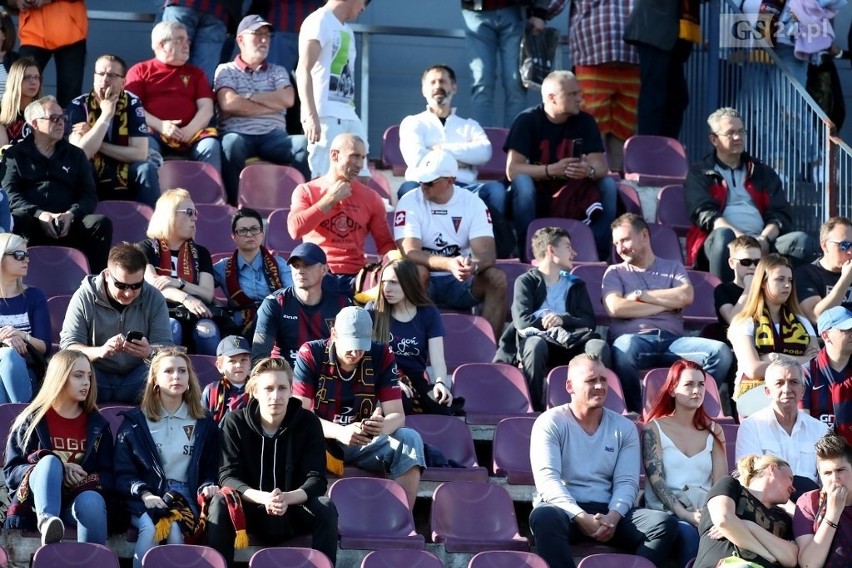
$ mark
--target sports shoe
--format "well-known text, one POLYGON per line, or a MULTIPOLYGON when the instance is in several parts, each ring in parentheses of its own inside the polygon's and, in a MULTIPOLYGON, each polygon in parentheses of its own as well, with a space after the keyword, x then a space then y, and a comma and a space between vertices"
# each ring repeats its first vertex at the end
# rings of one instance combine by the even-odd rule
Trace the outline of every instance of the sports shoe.
POLYGON ((61 519, 58 517, 50 515, 45 515, 39 524, 39 531, 41 534, 41 541, 42 545, 60 542, 64 536, 64 525, 61 519))

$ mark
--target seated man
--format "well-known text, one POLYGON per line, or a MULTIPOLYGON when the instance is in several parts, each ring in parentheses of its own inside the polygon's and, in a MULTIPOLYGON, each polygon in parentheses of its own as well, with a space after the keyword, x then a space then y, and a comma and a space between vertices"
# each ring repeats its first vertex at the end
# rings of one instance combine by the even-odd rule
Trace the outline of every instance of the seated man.
POLYGON ((516 279, 512 307, 512 323, 507 326, 501 338, 498 359, 513 365, 520 359, 534 408, 538 412, 546 408, 545 378, 549 368, 566 364, 580 352, 592 353, 609 363, 610 348, 595 332, 596 325, 593 307, 584 281, 570 273, 576 254, 572 247, 570 236, 563 228, 546 227, 536 231, 532 238, 532 249, 538 265, 516 279))
POLYGON ((795 272, 795 280, 798 300, 802 311, 812 322, 816 322, 823 312, 835 306, 841 306, 852 309, 852 220, 845 217, 833 217, 821 225, 819 239, 823 255, 812 263, 798 267, 795 272))
POLYGON ((228 300, 228 307, 235 310, 232 317, 235 324, 239 326, 244 337, 251 337, 254 332, 258 308, 265 298, 277 290, 291 287, 293 283, 291 272, 285 261, 277 255, 273 256, 262 244, 265 236, 263 220, 258 212, 249 208, 241 208, 232 217, 232 231, 231 236, 237 248, 231 256, 220 260, 213 265, 215 283, 225 294, 228 300))
POLYGON ((112 236, 112 223, 107 217, 94 213, 98 201, 90 164, 84 152, 63 139, 66 118, 54 97, 48 96, 30 103, 24 111, 26 121, 32 128, 32 135, 7 150, 4 155, 5 173, 1 186, 7 191, 14 224, 13 232, 28 239, 30 245, 49 245, 66 246, 82 250, 88 259, 90 270, 98 273, 106 267, 112 236))
POLYGON ((820 316, 818 322, 818 332, 825 345, 818 353, 804 368, 804 392, 801 405, 813 417, 818 419, 834 429, 849 442, 852 443, 852 415, 849 392, 852 387, 852 366, 849 361, 852 356, 852 311, 842 306, 835 306, 824 311, 820 316))
POLYGON ((747 455, 760 455, 770 454, 781 458, 789 464, 794 475, 795 494, 790 498, 794 501, 802 494, 818 487, 817 461, 814 452, 814 445, 828 431, 828 426, 809 415, 807 411, 799 412, 798 406, 804 392, 801 366, 795 360, 785 357, 779 357, 771 362, 765 371, 764 388, 770 400, 770 406, 753 413, 741 422, 736 439, 736 461, 747 455))
POLYGON ((323 278, 328 272, 326 256, 318 246, 312 243, 303 243, 294 249, 288 261, 291 268, 293 284, 290 288, 280 289, 266 297, 258 310, 257 321, 252 344, 252 358, 254 362, 265 357, 282 357, 295 366, 298 349, 304 342, 321 339, 327 339, 330 335, 330 326, 340 309, 352 303, 348 296, 335 291, 323 289, 323 278))
POLYGON ((157 168, 148 158, 148 130, 142 105, 138 97, 124 89, 125 77, 127 70, 125 62, 116 55, 102 55, 95 62, 93 91, 75 98, 67 109, 68 119, 72 126, 69 141, 84 151, 92 163, 94 177, 99 200, 135 200, 153 207, 160 195, 160 189, 157 168))
POLYGON ((122 243, 112 248, 109 253, 107 268, 99 274, 86 277, 70 301, 60 335, 60 348, 75 349, 85 354, 92 363, 96 375, 98 402, 119 402, 137 405, 148 375, 148 366, 145 360, 151 356, 155 346, 172 345, 173 341, 165 299, 159 291, 143 279, 147 261, 145 255, 132 244, 122 243))
POLYGON ((219 65, 216 71, 214 86, 219 107, 219 123, 224 161, 222 175, 230 204, 237 205, 240 174, 247 159, 254 156, 277 164, 293 166, 310 180, 310 171, 307 164, 307 139, 302 135, 289 136, 286 127, 286 111, 294 104, 295 94, 286 68, 266 62, 273 30, 272 25, 257 15, 245 17, 238 26, 236 40, 240 53, 234 61, 219 65))
POLYGON ((746 131, 739 113, 735 109, 726 107, 717 110, 708 117, 709 139, 715 150, 703 161, 695 164, 690 168, 684 186, 686 209, 694 223, 687 237, 687 263, 706 268, 725 282, 734 279, 728 264, 728 243, 743 234, 755 236, 764 254, 778 252, 792 258, 794 262, 808 263, 816 256, 816 246, 811 237, 800 231, 792 231, 793 223, 790 205, 784 192, 780 178, 770 167, 749 156, 745 149, 746 131))
POLYGON ((567 71, 554 71, 545 78, 542 85, 542 105, 527 110, 518 115, 512 125, 504 148, 507 152, 507 175, 511 183, 513 217, 520 250, 525 251, 527 226, 537 217, 566 217, 590 222, 596 241, 599 257, 603 259, 609 258, 611 245, 609 227, 616 214, 617 185, 607 174, 608 169, 601 134, 593 117, 580 109, 581 98, 579 85, 573 74, 567 71))
POLYGON ((757 266, 763 255, 759 242, 754 237, 747 235, 741 235, 728 244, 729 253, 728 264, 733 272, 734 280, 723 282, 714 289, 714 298, 717 316, 722 329, 721 334, 727 342, 727 329, 733 319, 745 306, 749 288, 757 266))
POLYGON ((294 395, 301 400, 304 408, 312 410, 320 417, 324 434, 332 455, 341 449, 343 463, 382 474, 387 474, 403 487, 413 509, 422 470, 425 466, 423 442, 418 432, 404 427, 405 419, 395 360, 387 344, 372 341, 372 321, 367 311, 362 307, 348 306, 336 315, 330 339, 311 341, 300 347, 295 368, 294 395))
POLYGON ((406 257, 420 266, 423 279, 429 286, 429 294, 435 305, 458 309, 468 309, 483 302, 482 314, 492 326, 495 338, 501 336, 505 321, 507 285, 505 274, 495 266, 496 251, 491 220, 484 203, 478 197, 454 184, 458 169, 455 158, 447 152, 436 150, 427 154, 418 169, 419 189, 404 195, 397 205, 394 223, 394 236, 398 246, 406 257))
POLYGON ((816 489, 799 497, 793 519, 793 531, 799 550, 798 556, 799 566, 811 568, 838 568, 848 566, 852 563, 852 553, 848 545, 852 535, 852 449, 843 437, 830 433, 817 442, 815 450, 818 470, 822 484, 822 490, 816 489))
POLYGON ((287 220, 290 237, 319 245, 328 257, 331 273, 337 278, 340 291, 352 294, 354 278, 366 264, 364 245, 367 236, 372 235, 381 256, 396 248, 390 233, 384 203, 378 193, 358 181, 357 176, 367 153, 363 140, 354 134, 343 133, 332 140, 328 173, 317 179, 298 186, 292 196, 291 210, 287 220))
POLYGON ((129 69, 125 88, 138 96, 142 103, 150 133, 149 140, 149 153, 155 162, 162 162, 162 156, 175 153, 185 159, 209 163, 221 173, 221 147, 214 128, 209 127, 214 112, 213 93, 208 79, 200 68, 188 64, 190 43, 186 28, 180 23, 173 21, 164 21, 155 25, 151 34, 154 58, 138 63, 129 69))
POLYGON ((689 359, 699 364, 713 376, 719 386, 723 385, 733 359, 730 348, 722 342, 703 338, 684 336, 682 310, 693 302, 693 288, 682 264, 678 261, 656 257, 651 247, 649 231, 646 222, 636 214, 628 213, 617 218, 612 225, 612 237, 615 248, 624 261, 608 268, 602 281, 602 298, 606 311, 613 318, 609 336, 615 339, 612 343, 614 369, 621 381, 628 409, 641 413, 642 403, 639 369, 669 366, 679 359, 689 359))
POLYGON ((420 186, 416 179, 417 168, 423 158, 429 151, 441 149, 453 156, 459 164, 456 186, 465 188, 478 195, 493 213, 505 216, 506 188, 498 181, 477 182, 476 166, 486 164, 492 155, 491 143, 486 133, 475 120, 459 118, 452 106, 452 100, 458 89, 454 70, 446 65, 431 65, 423 74, 421 82, 421 91, 428 107, 421 113, 405 117, 399 125, 400 150, 407 166, 405 174, 406 181, 400 186, 398 197, 420 186))
POLYGON ((530 460, 537 490, 529 520, 530 528, 535 537, 537 552, 553 568, 574 568, 571 545, 580 542, 600 542, 648 559, 656 566, 664 567, 677 538, 678 518, 665 512, 633 507, 639 488, 640 444, 636 426, 628 419, 604 407, 608 387, 603 365, 594 355, 580 354, 570 361, 566 386, 572 402, 546 411, 535 420, 530 441, 530 460))

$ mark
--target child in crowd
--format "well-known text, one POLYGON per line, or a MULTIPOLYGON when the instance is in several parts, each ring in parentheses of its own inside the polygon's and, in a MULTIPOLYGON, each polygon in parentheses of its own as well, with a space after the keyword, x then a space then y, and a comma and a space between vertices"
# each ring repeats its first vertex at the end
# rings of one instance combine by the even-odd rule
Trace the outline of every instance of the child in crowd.
POLYGON ((202 396, 202 405, 209 410, 217 424, 220 424, 226 413, 245 407, 248 401, 248 395, 245 391, 245 384, 251 367, 251 348, 247 340, 243 336, 231 335, 221 340, 217 347, 216 367, 222 375, 219 381, 207 385, 204 389, 202 396))
POLYGON ((734 282, 723 282, 715 288, 714 293, 715 306, 718 319, 723 328, 722 333, 727 335, 727 328, 734 316, 738 314, 745 306, 748 293, 743 292, 748 290, 750 284, 758 263, 762 257, 762 251, 759 243, 754 237, 747 235, 741 235, 728 244, 729 253, 728 263, 734 274, 734 282))

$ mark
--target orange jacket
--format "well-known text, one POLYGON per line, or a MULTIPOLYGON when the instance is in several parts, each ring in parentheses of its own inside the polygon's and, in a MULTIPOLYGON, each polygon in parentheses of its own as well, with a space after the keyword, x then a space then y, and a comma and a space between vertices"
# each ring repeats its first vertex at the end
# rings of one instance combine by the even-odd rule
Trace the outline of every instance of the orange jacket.
POLYGON ((57 0, 40 8, 23 11, 19 13, 19 37, 21 46, 28 45, 53 50, 73 44, 87 38, 88 26, 87 12, 84 0, 57 0))

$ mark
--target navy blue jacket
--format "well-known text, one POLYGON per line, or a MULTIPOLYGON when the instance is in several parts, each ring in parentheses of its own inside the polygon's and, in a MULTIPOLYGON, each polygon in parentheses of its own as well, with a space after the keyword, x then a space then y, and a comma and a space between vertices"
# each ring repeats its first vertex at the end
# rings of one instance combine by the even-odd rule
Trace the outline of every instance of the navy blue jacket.
MULTIPOLYGON (((124 419, 119 429, 115 453, 116 492, 127 500, 127 505, 131 513, 138 516, 145 512, 146 508, 141 498, 146 491, 161 497, 168 491, 166 476, 144 414, 140 408, 136 407, 123 413, 124 419)), ((220 438, 219 429, 212 417, 208 415, 196 421, 194 448, 188 469, 187 482, 189 491, 194 494, 205 487, 217 483, 220 457, 220 438)))

